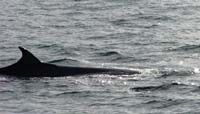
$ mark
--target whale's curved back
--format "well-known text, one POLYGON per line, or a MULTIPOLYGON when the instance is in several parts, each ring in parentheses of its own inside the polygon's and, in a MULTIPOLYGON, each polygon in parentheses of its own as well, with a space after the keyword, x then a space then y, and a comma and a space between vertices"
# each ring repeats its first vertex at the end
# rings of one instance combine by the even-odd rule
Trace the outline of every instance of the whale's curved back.
POLYGON ((22 54, 22 57, 15 63, 6 67, 0 68, 0 74, 11 75, 18 75, 29 74, 26 72, 28 72, 32 73, 30 69, 34 68, 32 69, 38 68, 36 67, 42 65, 42 62, 30 52, 27 50, 21 47, 18 47, 20 50, 22 54))
POLYGON ((6 75, 10 75, 18 77, 51 77, 70 76, 78 75, 91 74, 109 74, 113 75, 128 74, 128 75, 133 74, 137 74, 141 73, 137 71, 114 69, 95 68, 85 67, 79 67, 63 66, 59 66, 42 62, 30 52, 27 50, 21 47, 19 47, 22 53, 22 57, 15 63, 9 66, 2 68, 0 68, 0 74, 6 75))

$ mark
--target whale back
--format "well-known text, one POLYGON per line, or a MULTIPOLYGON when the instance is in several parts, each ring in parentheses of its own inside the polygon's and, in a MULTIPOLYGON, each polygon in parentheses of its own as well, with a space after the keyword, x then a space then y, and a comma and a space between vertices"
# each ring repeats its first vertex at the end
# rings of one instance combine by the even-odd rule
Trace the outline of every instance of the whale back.
POLYGON ((22 53, 22 57, 15 63, 9 66, 2 68, 0 68, 0 74, 6 75, 10 75, 18 77, 52 77, 69 76, 76 75, 93 74, 106 74, 117 75, 121 75, 125 74, 128 75, 133 74, 137 74, 141 73, 137 71, 126 70, 120 69, 109 69, 99 68, 81 67, 62 66, 61 66, 45 63, 42 62, 30 52, 27 50, 21 47, 19 47, 22 53))

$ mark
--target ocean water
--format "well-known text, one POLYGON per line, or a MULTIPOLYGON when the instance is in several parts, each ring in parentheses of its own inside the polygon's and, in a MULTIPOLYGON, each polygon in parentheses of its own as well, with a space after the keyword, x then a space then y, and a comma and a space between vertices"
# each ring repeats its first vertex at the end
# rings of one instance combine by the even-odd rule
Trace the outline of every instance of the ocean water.
POLYGON ((44 62, 61 65, 92 67, 121 68, 139 70, 141 74, 125 76, 117 75, 117 76, 97 74, 99 75, 86 75, 79 77, 46 78, 25 80, 15 79, 8 79, 2 76, 0 79, 0 113, 3 114, 196 114, 200 113, 200 19, 200 1, 196 0, 0 0, 0 68, 14 63, 22 56, 17 46, 22 46, 34 53, 38 58, 44 62))

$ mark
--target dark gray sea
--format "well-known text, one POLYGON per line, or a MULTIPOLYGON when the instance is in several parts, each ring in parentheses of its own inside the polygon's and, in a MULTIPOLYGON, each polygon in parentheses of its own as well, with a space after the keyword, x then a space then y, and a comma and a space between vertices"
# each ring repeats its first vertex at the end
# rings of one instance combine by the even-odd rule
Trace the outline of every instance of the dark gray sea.
POLYGON ((2 76, 0 79, 0 114, 199 114, 200 112, 200 0, 0 0, 0 68, 14 63, 21 58, 21 54, 17 46, 22 46, 34 53, 38 58, 44 62, 60 65, 72 66, 114 68, 133 69, 141 72, 141 74, 124 76, 120 75, 115 76, 99 74, 97 75, 85 75, 78 77, 70 77, 31 79, 27 80, 13 79, 8 79, 2 76))

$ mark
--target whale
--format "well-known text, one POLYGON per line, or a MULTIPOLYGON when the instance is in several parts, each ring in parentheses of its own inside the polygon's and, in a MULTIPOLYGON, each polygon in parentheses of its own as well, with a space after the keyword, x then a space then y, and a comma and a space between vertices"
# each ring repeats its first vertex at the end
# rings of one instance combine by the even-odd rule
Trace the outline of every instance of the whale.
POLYGON ((21 58, 15 63, 5 67, 1 68, 0 69, 0 75, 18 77, 16 78, 21 78, 40 77, 59 77, 76 76, 87 75, 96 74, 100 74, 119 75, 129 75, 140 74, 140 72, 135 70, 122 69, 110 68, 105 68, 87 67, 83 67, 65 66, 61 66, 53 64, 42 62, 34 55, 31 52, 24 48, 20 46, 18 47, 22 54, 21 58))

